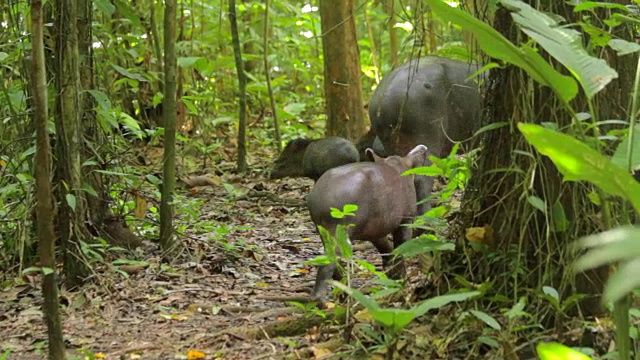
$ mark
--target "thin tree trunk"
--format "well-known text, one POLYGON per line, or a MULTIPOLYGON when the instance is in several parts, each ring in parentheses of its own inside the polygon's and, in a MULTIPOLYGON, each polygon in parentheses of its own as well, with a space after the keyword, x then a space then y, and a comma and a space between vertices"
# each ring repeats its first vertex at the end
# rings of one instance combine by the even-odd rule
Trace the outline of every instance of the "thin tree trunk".
POLYGON ((265 75, 272 113, 273 120, 274 124, 274 135, 277 146, 278 151, 281 152, 282 148, 281 139, 277 114, 277 110, 274 96, 271 84, 270 74, 268 60, 268 40, 269 24, 268 20, 269 12, 269 0, 266 0, 265 3, 264 22, 263 41, 263 55, 264 63, 265 75))
POLYGON ((157 62, 160 67, 159 71, 162 72, 163 68, 161 58, 162 60, 162 55, 159 35, 158 32, 158 28, 156 20, 155 13, 156 4, 155 0, 149 0, 150 12, 150 22, 151 32, 153 43, 153 47, 157 62))
POLYGON ((32 31, 32 72, 33 104, 34 108, 33 119, 36 128, 37 136, 35 165, 37 229, 39 245, 40 262, 43 269, 43 292, 44 304, 43 308, 44 318, 48 330, 49 358, 57 360, 66 358, 65 348, 59 311, 58 290, 56 275, 55 248, 55 234, 53 224, 54 200, 51 187, 51 153, 48 129, 48 94, 45 65, 43 35, 42 0, 32 0, 31 9, 32 31))
POLYGON ((428 52, 431 53, 435 52, 437 49, 436 33, 434 27, 434 22, 433 13, 430 7, 427 10, 427 29, 429 41, 429 47, 428 52))
POLYGON ((175 51, 176 33, 176 11, 177 5, 176 0, 165 0, 164 25, 164 67, 165 73, 163 105, 164 123, 165 132, 164 137, 163 168, 163 175, 161 209, 160 240, 162 248, 169 254, 173 251, 175 244, 173 233, 172 219, 173 215, 173 195, 175 187, 175 143, 176 121, 176 94, 177 82, 176 71, 177 63, 175 51))
POLYGON ((390 44, 389 48, 390 54, 390 60, 393 70, 397 67, 399 62, 398 57, 398 40, 397 31, 395 27, 395 0, 387 0, 387 6, 386 8, 389 15, 388 25, 389 27, 390 44))
MULTIPOLYGON (((243 2, 245 6, 244 16, 242 18, 243 23, 246 24, 246 28, 248 33, 250 29, 253 25, 253 10, 251 7, 251 1, 245 0, 243 2)), ((254 40, 250 37, 249 40, 244 42, 243 47, 243 53, 246 54, 253 55, 256 53, 254 40)), ((249 57, 247 61, 243 62, 245 73, 252 73, 256 67, 256 61, 249 57)), ((251 79, 246 79, 249 81, 251 79)))
POLYGON ((235 0, 229 0, 229 15, 236 66, 239 85, 238 91, 239 95, 239 121, 238 142, 237 169, 241 174, 247 170, 246 153, 246 84, 246 76, 244 72, 240 43, 237 26, 237 21, 235 7, 235 0))
POLYGON ((327 135, 332 136, 337 135, 355 142, 365 131, 365 118, 360 79, 361 73, 355 26, 354 12, 355 0, 346 0, 341 2, 321 1, 319 6, 320 10, 324 59, 324 93, 326 102, 327 124, 327 135))
POLYGON ((78 58, 77 2, 73 0, 57 0, 56 6, 57 16, 56 20, 57 30, 57 57, 58 61, 56 81, 58 97, 56 105, 57 109, 56 129, 58 153, 58 164, 59 178, 64 185, 59 186, 60 206, 58 220, 58 227, 65 257, 64 265, 67 285, 71 288, 78 286, 88 274, 90 269, 82 251, 82 242, 88 242, 89 237, 85 227, 86 202, 85 193, 82 189, 82 171, 80 157, 81 146, 80 141, 82 137, 80 121, 80 89, 78 58))
POLYGON ((372 61, 375 68, 375 81, 377 85, 380 81, 380 65, 378 60, 378 56, 371 20, 368 13, 368 5, 363 6, 364 12, 364 16, 366 24, 367 32, 370 44, 372 61))
MULTIPOLYGON (((102 134, 98 128, 94 109, 95 103, 94 98, 85 90, 90 90, 94 89, 94 74, 91 25, 92 23, 92 0, 78 0, 78 49, 81 62, 79 66, 80 74, 80 80, 82 88, 85 92, 80 95, 80 102, 82 105, 82 125, 86 138, 93 143, 94 148, 100 148, 103 143, 102 134)), ((97 165, 88 165, 83 168, 85 174, 84 178, 86 183, 90 184, 97 196, 87 195, 87 204, 88 216, 91 220, 93 224, 100 226, 103 224, 108 212, 107 201, 107 195, 104 190, 103 180, 97 165)), ((83 154, 85 159, 90 159, 93 155, 88 147, 83 146, 83 154)))

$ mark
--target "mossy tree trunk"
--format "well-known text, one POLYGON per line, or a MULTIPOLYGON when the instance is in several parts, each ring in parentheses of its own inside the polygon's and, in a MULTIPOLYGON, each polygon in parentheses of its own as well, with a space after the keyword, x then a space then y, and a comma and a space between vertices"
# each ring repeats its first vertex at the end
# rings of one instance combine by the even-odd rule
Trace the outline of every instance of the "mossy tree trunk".
POLYGON ((321 1, 319 7, 321 18, 322 40, 324 59, 324 92, 326 104, 327 122, 327 136, 337 135, 354 141, 364 134, 366 126, 360 79, 361 74, 355 24, 355 0, 345 0, 343 1, 321 1))
POLYGON ((175 186, 175 145, 176 119, 177 61, 175 52, 176 32, 176 11, 177 5, 176 0, 165 0, 164 25, 164 71, 165 71, 163 104, 164 124, 165 131, 164 138, 163 169, 163 180, 162 187, 160 237, 161 245, 164 250, 168 252, 172 252, 175 245, 172 222, 173 212, 173 198, 175 186))
MULTIPOLYGON (((555 122, 562 129, 570 128, 571 116, 551 90, 541 87, 521 70, 512 65, 491 73, 485 96, 485 123, 509 121, 510 126, 485 133, 480 141, 483 148, 477 162, 477 170, 471 180, 463 204, 463 212, 470 217, 467 226, 491 224, 498 250, 509 255, 497 266, 483 266, 480 260, 469 268, 470 277, 475 281, 483 281, 488 278, 494 278, 497 292, 516 299, 527 294, 521 290, 549 286, 558 289, 563 299, 575 291, 591 295, 583 304, 584 315, 600 312, 599 296, 608 269, 601 269, 576 278, 569 269, 573 256, 566 247, 582 236, 604 230, 601 208, 589 200, 588 196, 592 189, 587 183, 563 182, 562 176, 548 158, 540 156, 523 138, 516 128, 518 122, 538 123, 555 122), (545 211, 538 210, 529 199, 544 199, 545 211), (569 222, 560 221, 564 216, 569 222)), ((612 51, 605 51, 604 56, 608 63, 618 71, 619 77, 595 98, 598 119, 626 119, 635 63, 633 57, 617 57, 612 51)), ((522 44, 528 40, 512 21, 511 13, 501 8, 495 15, 493 26, 512 42, 522 44)), ((572 7, 554 0, 527 2, 539 10, 561 15, 570 23, 578 21, 572 7)), ((578 112, 589 112, 585 97, 581 94, 570 105, 578 112)), ((542 55, 564 74, 568 71, 542 51, 542 55)), ((628 31, 617 35, 627 39, 633 39, 628 31)))
POLYGON ((88 274, 90 269, 86 261, 82 249, 82 243, 89 242, 89 235, 85 229, 86 211, 86 205, 85 192, 82 188, 81 145, 82 134, 80 116, 80 95, 81 90, 79 72, 78 31, 77 23, 78 15, 76 0, 56 0, 56 7, 56 56, 57 60, 56 69, 56 88, 58 96, 56 103, 57 167, 59 183, 58 187, 59 203, 58 230, 63 248, 66 282, 69 287, 77 287, 88 274))
POLYGON ((234 51, 235 62, 239 86, 238 88, 239 102, 239 115, 238 138, 237 170, 242 173, 247 170, 246 152, 246 120, 247 98, 246 89, 247 79, 244 68, 237 23, 236 9, 235 0, 229 0, 229 18, 231 27, 232 39, 234 51))
POLYGON ((54 210, 54 200, 51 183, 51 172, 52 157, 49 139, 48 124, 48 91, 46 79, 45 59, 44 54, 42 4, 42 0, 32 0, 31 7, 32 33, 32 71, 33 107, 34 105, 33 118, 37 134, 35 168, 37 229, 39 248, 40 262, 43 269, 43 295, 44 301, 43 312, 48 331, 49 359, 57 360, 66 358, 61 322, 59 311, 58 286, 56 278, 55 235, 53 224, 54 210))

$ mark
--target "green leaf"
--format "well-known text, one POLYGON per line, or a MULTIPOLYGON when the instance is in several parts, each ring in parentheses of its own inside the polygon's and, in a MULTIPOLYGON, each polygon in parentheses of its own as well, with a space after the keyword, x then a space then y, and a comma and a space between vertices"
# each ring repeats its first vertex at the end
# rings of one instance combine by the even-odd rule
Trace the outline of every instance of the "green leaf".
MULTIPOLYGON (((629 139, 627 135, 617 146, 614 154, 611 158, 611 162, 627 170, 628 166, 627 154, 629 143, 629 139)), ((640 125, 636 125, 634 128, 632 152, 631 157, 632 161, 631 165, 631 169, 636 169, 640 164, 640 125)))
POLYGON ((501 128, 509 125, 511 123, 507 122, 495 122, 488 125, 484 126, 475 132, 473 136, 477 136, 482 133, 501 128))
POLYGON ((347 227, 341 224, 336 227, 335 239, 340 250, 341 254, 344 258, 348 259, 352 258, 352 248, 349 239, 347 231, 347 227))
POLYGON ((189 113, 195 115, 199 115, 199 111, 195 104, 190 100, 183 97, 182 100, 186 107, 189 111, 189 113))
POLYGON ((177 62, 178 67, 184 68, 193 66, 198 60, 203 59, 202 57, 178 57, 177 62))
POLYGON ((640 212, 640 186, 630 174, 622 168, 612 163, 602 155, 587 145, 568 135, 546 129, 538 125, 519 123, 518 127, 528 142, 534 146, 541 154, 548 156, 563 175, 565 181, 587 181, 599 187, 608 194, 622 197, 632 203, 637 212, 640 212))
POLYGON ((444 173, 443 169, 435 165, 432 165, 428 166, 424 166, 411 169, 408 170, 403 173, 402 176, 411 175, 411 174, 427 176, 440 176, 444 174, 444 173))
POLYGON ((357 300, 359 302, 372 313, 380 309, 378 304, 374 301, 366 296, 356 289, 352 289, 341 283, 337 281, 332 280, 328 280, 327 283, 331 284, 331 285, 340 289, 357 300))
POLYGON ((44 276, 46 276, 54 273, 54 270, 52 268, 46 267, 42 267, 41 269, 43 273, 44 276))
POLYGON ((358 209, 358 205, 352 204, 345 204, 343 208, 343 213, 346 215, 351 216, 355 216, 355 213, 358 209))
POLYGON ((400 331, 406 327, 409 323, 415 319, 415 315, 411 310, 401 309, 387 308, 382 309, 378 309, 371 312, 372 318, 379 323, 388 328, 393 332, 396 333, 400 331))
POLYGON ((305 261, 305 265, 306 264, 317 266, 328 265, 334 262, 327 256, 325 255, 321 255, 312 259, 305 261))
POLYGON ((583 46, 581 34, 577 31, 560 25, 557 21, 545 14, 536 10, 524 2, 517 0, 499 0, 504 6, 513 11, 511 15, 515 22, 521 26, 521 30, 540 45, 553 57, 565 66, 580 83, 588 98, 592 98, 611 81, 618 77, 617 71, 608 66, 605 60, 590 56, 583 46))
POLYGON ((498 341, 493 338, 486 336, 479 336, 477 340, 481 343, 497 349, 498 348, 500 348, 500 345, 498 341))
POLYGON ((75 195, 68 193, 70 194, 66 194, 65 198, 66 198, 67 203, 74 212, 76 208, 76 199, 75 195))
POLYGON ((632 260, 640 257, 640 227, 620 227, 597 234, 588 236, 580 239, 576 245, 581 248, 592 248, 575 262, 574 266, 577 271, 582 271, 595 268, 607 264, 611 264, 619 261, 632 260))
POLYGON ((147 174, 145 177, 150 183, 157 186, 161 184, 162 184, 162 180, 156 176, 152 174, 147 174))
POLYGON ((300 115, 305 109, 307 104, 303 103, 291 103, 284 106, 283 110, 287 113, 294 116, 300 115))
POLYGON ((513 64, 523 69, 536 81, 544 86, 549 86, 563 101, 568 102, 576 96, 578 91, 577 84, 573 78, 561 74, 554 69, 534 50, 526 46, 522 48, 517 47, 501 35, 489 25, 458 9, 452 7, 440 0, 425 0, 435 13, 444 20, 452 22, 460 26, 464 29, 474 34, 478 43, 484 52, 491 57, 513 64))
POLYGON ((323 244, 324 248, 325 256, 330 259, 330 261, 334 263, 337 262, 337 257, 335 249, 336 249, 336 242, 334 238, 330 232, 325 228, 319 224, 318 228, 323 244))
POLYGON ((620 39, 611 39, 608 43, 609 47, 616 51, 618 56, 622 56, 634 53, 640 51, 640 45, 635 43, 620 39))
POLYGON ((559 294, 555 288, 547 286, 543 286, 542 291, 543 289, 543 293, 549 296, 558 301, 560 300, 560 298, 559 294))
POLYGON ((566 216, 563 205, 558 201, 552 206, 552 214, 554 229, 552 229, 556 232, 562 232, 566 231, 569 227, 569 221, 566 216))
POLYGON ((123 127, 131 133, 139 138, 143 137, 144 133, 141 129, 138 121, 126 113, 121 112, 118 119, 119 123, 123 125, 123 127))
POLYGON ((141 75, 133 73, 126 69, 117 65, 113 64, 110 65, 117 71, 117 72, 126 77, 132 79, 137 80, 143 82, 147 82, 147 79, 145 78, 141 75))
POLYGON ((109 17, 115 12, 115 6, 108 0, 95 0, 94 2, 99 10, 109 17))
POLYGON ((427 300, 412 309, 416 317, 422 316, 430 310, 440 308, 447 305, 452 302, 458 302, 465 301, 473 297, 477 296, 482 293, 478 291, 473 291, 471 292, 457 293, 439 296, 427 300))
POLYGON ((136 27, 139 29, 142 29, 142 27, 139 16, 137 15, 135 11, 127 2, 120 0, 114 0, 114 3, 119 12, 136 27))
POLYGON ((534 207, 544 213, 546 213, 546 206, 545 201, 536 196, 530 195, 527 199, 528 202, 534 207))
POLYGON ((501 327, 497 320, 486 313, 481 311, 475 310, 470 310, 470 314, 471 313, 480 320, 486 323, 487 325, 496 330, 501 330, 501 327))
POLYGON ((86 183, 83 183, 81 187, 81 191, 82 190, 93 196, 97 198, 99 197, 97 193, 90 184, 86 183))
POLYGON ((422 236, 408 241, 402 244, 393 250, 393 254, 394 254, 406 257, 410 257, 427 252, 438 251, 451 251, 455 249, 455 244, 450 242, 433 239, 426 236, 422 236))
POLYGON ((623 5, 619 4, 604 2, 595 2, 588 1, 581 3, 574 7, 574 12, 578 12, 600 8, 612 9, 616 9, 621 10, 626 13, 629 13, 629 9, 623 5))
POLYGON ((35 272, 40 272, 41 270, 41 268, 39 267, 29 267, 25 269, 24 269, 21 274, 23 275, 35 272))
POLYGON ((536 348, 538 354, 541 360, 591 360, 590 357, 568 347, 558 343, 539 343, 536 348))
POLYGON ((0 61, 3 61, 9 57, 9 55, 8 54, 4 52, 0 52, 0 61))
POLYGON ((521 297, 517 303, 512 306, 513 307, 504 313, 504 314, 508 319, 512 320, 516 318, 524 315, 528 315, 527 313, 523 311, 525 307, 527 300, 525 296, 521 297))
POLYGON ((104 110, 109 110, 112 108, 111 103, 107 95, 103 92, 99 90, 87 90, 93 97, 96 101, 99 107, 104 110))

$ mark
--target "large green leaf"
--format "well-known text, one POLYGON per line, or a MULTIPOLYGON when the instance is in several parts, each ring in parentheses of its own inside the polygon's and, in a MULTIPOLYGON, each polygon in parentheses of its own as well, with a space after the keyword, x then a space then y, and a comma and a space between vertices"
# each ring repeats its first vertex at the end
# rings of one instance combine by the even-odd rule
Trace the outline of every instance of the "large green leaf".
POLYGON ((438 240, 434 236, 424 235, 422 236, 408 241, 393 250, 394 254, 407 257, 411 257, 420 254, 433 251, 455 250, 455 245, 454 243, 438 240))
POLYGON ((482 50, 490 56, 515 65, 523 69, 536 81, 542 85, 550 87, 563 101, 568 102, 576 96, 578 91, 577 84, 573 78, 561 74, 554 69, 533 49, 527 46, 519 48, 505 38, 489 25, 458 9, 452 7, 440 0, 426 0, 431 9, 443 19, 452 22, 473 33, 482 50))
POLYGON ((534 146, 541 154, 548 156, 563 175, 566 181, 587 181, 599 187, 608 194, 622 197, 632 203, 637 212, 640 212, 640 184, 623 168, 614 164, 598 152, 582 142, 570 136, 533 124, 518 123, 518 127, 528 142, 534 146))
POLYGON ((603 302, 615 302, 632 293, 637 288, 640 286, 640 259, 636 259, 620 264, 614 274, 609 277, 603 293, 603 302))
POLYGON ((541 360, 591 360, 591 358, 586 355, 568 347, 558 343, 539 343, 536 348, 541 360))
POLYGON ((536 10, 527 4, 519 0, 499 0, 505 7, 512 11, 512 17, 525 33, 539 44, 553 57, 565 66, 575 77, 580 83, 587 96, 591 98, 601 90, 612 80, 618 77, 618 73, 603 60, 590 56, 583 47, 580 33, 575 30, 565 27, 561 27, 559 23, 549 16, 536 10))
POLYGON ((582 248, 591 248, 588 252, 579 258, 574 264, 576 271, 582 271, 599 267, 603 265, 610 264, 620 261, 625 261, 640 258, 640 227, 621 227, 582 238, 577 244, 582 248))
POLYGON ((423 315, 430 310, 440 308, 447 305, 452 302, 458 302, 465 301, 473 297, 477 296, 482 293, 478 291, 473 291, 471 292, 457 293, 444 295, 435 297, 427 300, 423 302, 419 305, 411 309, 414 313, 416 317, 422 316, 423 315))
MULTIPOLYGON (((625 137, 621 143, 617 146, 614 154, 611 159, 613 163, 621 167, 626 169, 628 166, 627 154, 629 142, 629 138, 625 137)), ((640 125, 636 125, 634 128, 634 136, 632 150, 632 158, 631 169, 636 169, 640 164, 640 125)))

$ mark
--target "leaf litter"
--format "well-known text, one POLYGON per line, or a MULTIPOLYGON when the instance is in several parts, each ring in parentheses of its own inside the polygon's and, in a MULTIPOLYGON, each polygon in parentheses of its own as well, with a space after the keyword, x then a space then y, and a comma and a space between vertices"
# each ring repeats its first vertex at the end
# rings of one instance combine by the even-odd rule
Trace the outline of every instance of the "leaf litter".
MULTIPOLYGON (((255 172, 247 176, 232 176, 227 179, 238 193, 230 196, 229 189, 207 180, 206 186, 185 194, 205 201, 198 215, 201 221, 224 225, 228 232, 223 235, 188 229, 177 238, 185 247, 167 266, 162 263, 157 241, 144 240, 139 263, 116 266, 108 262, 93 264, 94 274, 79 291, 60 290, 61 312, 64 336, 70 358, 144 359, 278 359, 297 354, 302 357, 319 358, 332 353, 329 347, 317 346, 324 339, 319 332, 320 323, 293 336, 273 337, 266 333, 254 335, 253 330, 292 317, 301 316, 302 312, 281 299, 307 297, 315 279, 315 269, 303 263, 322 253, 322 243, 310 219, 303 200, 313 184, 312 180, 302 179, 269 180, 262 174, 255 172), (225 251, 222 242, 229 244, 237 251, 225 251)), ((31 272, 0 292, 0 335, 2 339, 2 351, 11 350, 8 359, 41 359, 46 357, 47 332, 42 317, 41 278, 31 272)), ((356 256, 381 268, 381 261, 374 247, 360 243, 356 256)), ((355 277, 355 285, 361 285, 366 278, 355 277)), ((182 218, 174 219, 174 226, 180 227, 182 218)), ((226 163, 226 170, 232 172, 232 164, 226 163)), ((134 211, 139 218, 140 208, 134 211)))

